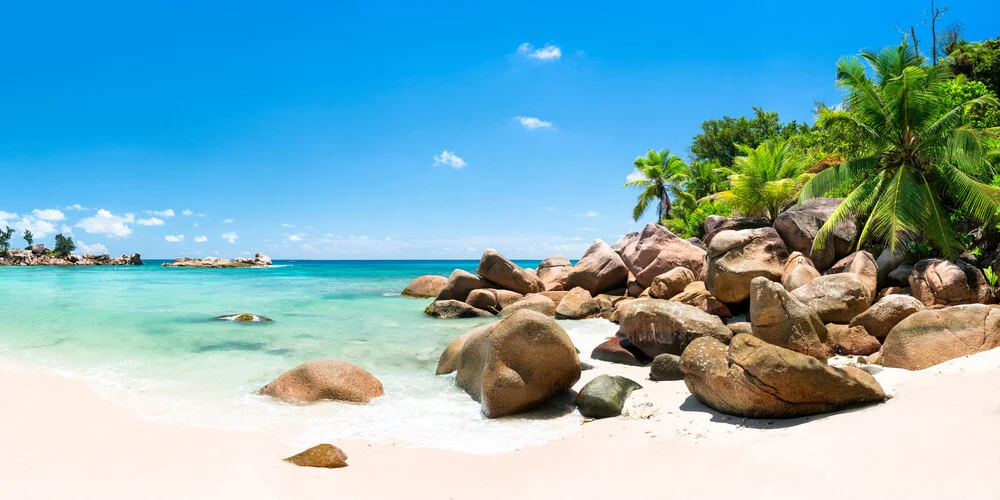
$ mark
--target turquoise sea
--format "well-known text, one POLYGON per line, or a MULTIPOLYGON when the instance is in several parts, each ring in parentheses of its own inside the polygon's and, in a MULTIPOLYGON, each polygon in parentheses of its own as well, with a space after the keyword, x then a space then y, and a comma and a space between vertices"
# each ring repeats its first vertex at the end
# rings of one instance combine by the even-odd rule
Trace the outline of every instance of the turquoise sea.
MULTIPOLYGON (((141 417, 274 432, 293 444, 314 444, 317 440, 364 439, 483 453, 505 451, 567 435, 579 426, 582 417, 571 411, 539 418, 484 419, 476 402, 454 386, 452 377, 433 375, 440 352, 455 337, 486 320, 442 320, 425 317, 421 311, 430 301, 403 297, 398 294, 417 275, 446 274, 457 268, 474 271, 477 261, 276 261, 274 267, 245 269, 182 269, 161 267, 162 261, 148 261, 144 267, 0 267, 0 354, 55 368, 67 376, 85 379, 103 396, 134 409, 141 417), (254 394, 257 389, 295 365, 310 359, 340 359, 366 368, 382 381, 387 395, 368 405, 329 402, 310 405, 286 405, 254 394), (214 320, 215 316, 246 312, 271 317, 274 323, 242 324, 214 320)), ((616 329, 605 320, 561 322, 585 357, 593 347, 616 329)), ((538 261, 521 261, 524 267, 534 267, 538 261)))

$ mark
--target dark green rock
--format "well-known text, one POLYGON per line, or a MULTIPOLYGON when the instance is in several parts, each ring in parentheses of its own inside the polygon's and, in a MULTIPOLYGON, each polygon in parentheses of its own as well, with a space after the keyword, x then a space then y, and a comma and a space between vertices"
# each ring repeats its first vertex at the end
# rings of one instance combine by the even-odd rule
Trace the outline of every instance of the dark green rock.
POLYGON ((625 377, 602 374, 589 382, 582 388, 576 399, 576 405, 583 416, 590 418, 603 418, 619 416, 626 400, 634 390, 642 388, 640 384, 625 377))
POLYGON ((650 380, 655 381, 683 380, 684 375, 680 368, 680 356, 667 353, 656 355, 652 362, 650 372, 650 380))

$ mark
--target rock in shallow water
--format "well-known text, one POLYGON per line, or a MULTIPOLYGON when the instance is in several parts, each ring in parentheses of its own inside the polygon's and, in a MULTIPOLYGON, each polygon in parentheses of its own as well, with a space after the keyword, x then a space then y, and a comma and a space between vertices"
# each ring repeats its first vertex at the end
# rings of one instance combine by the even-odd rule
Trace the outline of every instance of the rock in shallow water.
POLYGON ((590 418, 605 418, 619 416, 626 400, 633 391, 642 388, 640 384, 625 377, 602 374, 585 384, 576 398, 576 404, 582 416, 590 418))
POLYGON ((384 394, 381 382, 370 373, 359 367, 339 360, 312 360, 304 363, 283 374, 259 390, 258 394, 273 397, 283 402, 298 403, 310 403, 325 400, 332 400, 365 403, 384 394))
POLYGON ((448 278, 436 275, 424 275, 413 280, 401 293, 404 296, 416 298, 431 298, 437 296, 448 282, 448 278))
POLYGON ((452 351, 447 358, 456 360, 439 362, 438 372, 454 367, 456 371, 456 384, 481 404, 482 411, 487 417, 494 418, 530 410, 572 386, 580 378, 580 362, 575 348, 565 331, 551 318, 535 311, 525 309, 517 311, 499 322, 475 329, 463 335, 464 339, 454 341, 445 352, 452 351))
POLYGON ((241 323, 264 322, 272 322, 273 320, 269 318, 248 313, 241 313, 243 314, 224 315, 216 317, 215 319, 220 320, 231 321, 241 323))
POLYGON ((300 466, 307 467, 334 468, 340 468, 347 467, 347 456, 342 450, 335 446, 325 443, 313 447, 295 455, 284 459, 284 461, 300 466))
POLYGON ((424 311, 426 315, 433 317, 447 319, 486 317, 490 317, 495 316, 490 312, 482 310, 460 301, 456 300, 436 300, 426 307, 424 311))

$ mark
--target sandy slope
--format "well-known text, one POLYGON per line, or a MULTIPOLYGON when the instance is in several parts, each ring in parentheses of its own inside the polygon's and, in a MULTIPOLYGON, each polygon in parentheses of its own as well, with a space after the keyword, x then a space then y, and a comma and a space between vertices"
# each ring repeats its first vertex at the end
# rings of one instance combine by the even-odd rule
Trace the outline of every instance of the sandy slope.
MULTIPOLYGON (((635 413, 657 409, 651 419, 619 418, 585 424, 578 433, 550 444, 497 455, 467 455, 455 452, 359 442, 335 442, 348 453, 350 468, 334 470, 296 468, 278 460, 297 451, 270 435, 140 420, 128 409, 100 398, 86 384, 9 360, 0 360, 0 498, 320 498, 529 498, 611 498, 622 495, 662 498, 695 495, 699 498, 940 498, 1000 498, 1000 349, 918 372, 883 372, 877 376, 896 397, 883 405, 833 415, 786 421, 743 420, 713 413, 689 396, 682 382, 645 383, 646 389, 629 400, 635 413)), ((601 366, 643 380, 645 369, 601 366)))

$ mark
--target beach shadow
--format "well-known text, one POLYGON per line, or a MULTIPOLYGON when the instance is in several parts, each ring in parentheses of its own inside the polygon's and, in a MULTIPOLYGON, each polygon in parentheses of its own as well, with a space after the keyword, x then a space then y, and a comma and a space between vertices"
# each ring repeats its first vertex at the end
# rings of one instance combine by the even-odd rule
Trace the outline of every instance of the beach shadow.
POLYGON ((837 415, 847 414, 868 409, 883 403, 874 404, 846 409, 834 412, 804 417, 781 419, 760 419, 740 417, 719 412, 703 404, 694 395, 689 395, 679 407, 680 411, 706 413, 711 415, 711 421, 740 427, 765 430, 789 428, 837 415))
POLYGON ((567 390, 554 397, 541 406, 532 410, 526 412, 508 416, 501 417, 495 420, 548 420, 560 418, 574 412, 576 409, 575 400, 577 395, 577 391, 567 390))

